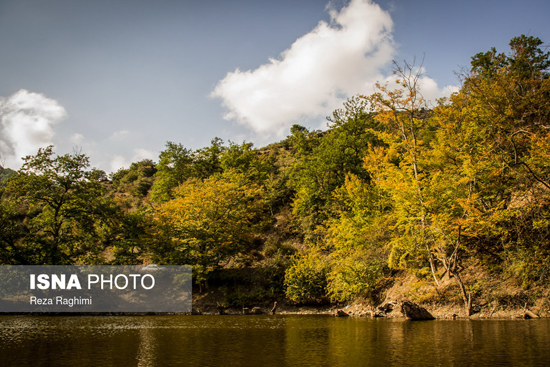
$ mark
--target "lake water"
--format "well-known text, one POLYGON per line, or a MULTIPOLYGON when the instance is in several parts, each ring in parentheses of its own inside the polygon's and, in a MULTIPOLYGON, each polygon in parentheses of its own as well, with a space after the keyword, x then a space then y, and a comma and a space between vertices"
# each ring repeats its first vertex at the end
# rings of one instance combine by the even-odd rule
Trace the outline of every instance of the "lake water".
POLYGON ((550 320, 442 320, 418 322, 363 318, 337 318, 329 316, 277 315, 269 316, 112 316, 99 317, 73 316, 68 317, 0 316, 0 366, 255 366, 511 366, 550 366, 550 320))

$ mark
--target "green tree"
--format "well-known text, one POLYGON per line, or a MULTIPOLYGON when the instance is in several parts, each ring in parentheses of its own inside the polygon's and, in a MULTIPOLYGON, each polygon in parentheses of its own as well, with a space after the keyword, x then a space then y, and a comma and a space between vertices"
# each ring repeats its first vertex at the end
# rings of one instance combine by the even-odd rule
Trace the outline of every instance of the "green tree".
POLYGON ((143 207, 136 210, 125 212, 119 212, 117 219, 110 228, 109 239, 110 248, 113 258, 109 263, 119 265, 133 265, 142 264, 144 259, 150 255, 150 249, 153 243, 158 240, 154 237, 155 229, 153 216, 143 207))
POLYGON ((156 174, 157 178, 153 185, 151 197, 155 202, 165 202, 173 198, 173 190, 179 185, 189 178, 193 177, 192 163, 193 163, 193 152, 179 144, 168 141, 165 146, 167 148, 159 154, 159 161, 156 174))
POLYGON ((157 171, 155 163, 150 159, 145 159, 138 162, 133 162, 128 169, 121 168, 116 172, 111 174, 110 178, 112 182, 112 190, 123 193, 126 193, 137 199, 142 199, 147 196, 154 182, 154 176, 157 171))
POLYGON ((105 245, 101 240, 101 227, 107 224, 115 210, 111 202, 104 197, 105 190, 98 178, 97 171, 89 169, 89 159, 83 154, 69 154, 54 157, 53 146, 38 150, 37 155, 25 157, 23 166, 9 181, 5 191, 6 199, 15 201, 25 217, 25 234, 20 245, 32 251, 32 256, 27 258, 28 262, 39 264, 97 263, 102 261, 102 255, 105 245))
POLYGON ((5 186, 6 183, 9 178, 17 172, 13 170, 8 168, 3 168, 1 165, 0 168, 0 186, 5 186))
POLYGON ((354 97, 346 102, 343 109, 336 110, 329 120, 331 129, 324 133, 309 133, 298 126, 293 127, 294 134, 293 138, 299 149, 296 154, 296 162, 294 166, 293 182, 296 192, 293 208, 294 214, 301 219, 304 229, 310 233, 330 215, 333 195, 334 190, 343 185, 347 174, 353 174, 368 182, 369 176, 367 171, 363 166, 363 160, 367 153, 369 145, 377 145, 381 142, 371 130, 379 130, 380 123, 375 120, 366 102, 362 98, 354 97))
POLYGON ((276 172, 275 161, 274 157, 267 154, 263 154, 258 150, 253 148, 253 144, 244 142, 241 144, 230 142, 228 147, 225 148, 223 154, 220 159, 220 164, 223 171, 233 170, 243 174, 251 180, 260 184, 267 180, 268 176, 276 172))
POLYGON ((202 178, 207 178, 216 173, 222 173, 221 159, 225 149, 223 140, 217 137, 211 140, 211 146, 196 150, 193 154, 193 177, 202 178))
POLYGON ((24 235, 24 230, 22 221, 16 207, 15 203, 6 199, 3 190, 0 193, 0 265, 9 264, 17 265, 19 264, 34 263, 34 261, 26 259, 33 258, 33 250, 25 246, 20 246, 20 240, 24 235))
POLYGON ((207 178, 216 173, 222 173, 221 158, 225 149, 223 142, 220 138, 213 138, 210 146, 193 151, 173 142, 167 142, 165 150, 160 153, 156 176, 157 178, 153 185, 151 197, 153 201, 160 202, 166 202, 174 197, 174 189, 187 180, 191 178, 207 178))

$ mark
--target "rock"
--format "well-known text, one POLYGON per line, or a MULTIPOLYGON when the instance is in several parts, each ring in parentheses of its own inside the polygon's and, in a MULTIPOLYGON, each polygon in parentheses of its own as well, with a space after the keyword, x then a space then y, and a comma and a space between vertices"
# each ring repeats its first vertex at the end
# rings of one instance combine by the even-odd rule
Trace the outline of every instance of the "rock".
POLYGON ((348 317, 349 315, 345 312, 342 310, 338 310, 336 314, 337 317, 348 317))
POLYGON ((262 311, 260 307, 253 307, 250 313, 253 314, 258 315, 262 314, 262 311))
POLYGON ((401 311, 408 319, 413 320, 431 320, 435 319, 426 309, 412 302, 408 301, 404 301, 401 306, 401 311))
POLYGON ((526 319, 536 319, 540 318, 539 316, 532 312, 528 310, 526 310, 523 315, 523 318, 526 319))
POLYGON ((384 313, 387 313, 392 312, 397 305, 398 303, 395 301, 389 301, 377 307, 378 310, 384 313))

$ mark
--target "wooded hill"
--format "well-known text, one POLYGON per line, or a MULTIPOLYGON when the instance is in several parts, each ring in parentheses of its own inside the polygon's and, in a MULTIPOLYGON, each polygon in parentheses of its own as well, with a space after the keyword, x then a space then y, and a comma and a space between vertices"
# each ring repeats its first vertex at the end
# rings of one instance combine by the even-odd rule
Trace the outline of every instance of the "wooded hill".
POLYGON ((467 304, 469 295, 483 290, 479 283, 464 279, 465 268, 512 280, 521 288, 542 287, 548 290, 550 258, 550 55, 539 38, 522 36, 511 39, 509 53, 498 53, 495 49, 472 56, 471 69, 463 73, 461 90, 432 107, 422 98, 418 67, 395 64, 396 83, 378 86, 376 94, 352 97, 329 118, 329 130, 321 132, 294 125, 287 139, 257 150, 249 143, 238 144, 215 138, 208 147, 192 150, 168 141, 157 162, 144 160, 111 174, 91 168, 85 154, 55 155, 51 146, 27 158, 19 172, 3 182, 0 206, 0 264, 192 264, 195 281, 199 287, 215 284, 224 288, 226 305, 281 298, 299 303, 334 302, 373 297, 396 274, 407 274, 440 290, 442 280, 451 278, 456 284, 453 292, 467 304))

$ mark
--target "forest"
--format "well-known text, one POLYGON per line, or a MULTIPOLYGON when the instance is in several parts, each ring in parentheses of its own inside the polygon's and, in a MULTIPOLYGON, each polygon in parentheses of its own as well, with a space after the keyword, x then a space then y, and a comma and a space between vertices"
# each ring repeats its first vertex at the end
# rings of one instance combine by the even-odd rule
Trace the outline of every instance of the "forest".
POLYGON ((313 130, 294 124, 285 140, 260 148, 214 138, 209 146, 194 151, 169 140, 156 161, 142 160, 109 175, 91 166, 87 155, 77 152, 57 156, 52 146, 40 149, 35 155, 25 157, 23 167, 16 172, 3 168, 0 173, 0 264, 153 264, 191 265, 198 293, 215 286, 222 290, 226 307, 283 299, 292 304, 322 304, 352 301, 359 298, 376 301, 382 292, 398 278, 412 279, 409 295, 426 286, 421 302, 446 301, 466 304, 492 291, 491 279, 504 280, 516 290, 548 292, 550 261, 550 55, 540 38, 522 35, 511 40, 506 54, 493 49, 473 55, 470 67, 459 74, 461 90, 432 104, 424 99, 419 85, 422 69, 410 63, 394 63, 394 79, 378 86, 375 94, 353 96, 329 117, 327 131, 313 130))

